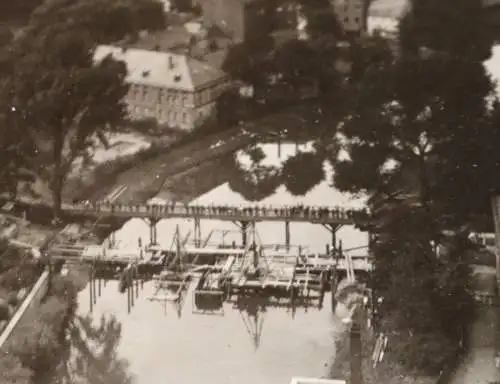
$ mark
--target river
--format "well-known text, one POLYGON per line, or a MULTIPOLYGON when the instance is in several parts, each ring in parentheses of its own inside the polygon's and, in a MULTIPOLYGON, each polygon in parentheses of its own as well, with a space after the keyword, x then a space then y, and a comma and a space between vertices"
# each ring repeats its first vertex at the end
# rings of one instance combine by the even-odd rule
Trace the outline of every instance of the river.
MULTIPOLYGON (((321 310, 314 308, 298 308, 294 317, 288 308, 268 308, 256 317, 232 308, 232 304, 224 304, 224 315, 202 315, 193 313, 192 292, 186 294, 180 318, 174 305, 148 301, 147 297, 153 294, 151 283, 146 284, 130 314, 127 313, 126 295, 118 294, 117 283, 108 283, 94 307, 94 318, 113 315, 122 323, 122 338, 118 352, 119 356, 129 361, 135 384, 166 383, 268 384, 289 383, 293 376, 326 378, 335 355, 334 337, 340 331, 338 318, 332 315, 329 294, 325 298, 325 307, 321 310)), ((292 196, 282 185, 259 203, 265 205, 289 205, 296 204, 341 206, 347 208, 361 208, 365 200, 342 194, 331 187, 331 178, 327 177, 304 196, 292 196)), ((326 245, 331 243, 331 235, 323 226, 303 223, 291 223, 291 243, 305 247, 312 253, 324 252, 326 245)), ((139 218, 128 221, 113 237, 119 247, 137 249, 139 237, 144 243, 149 240, 149 226, 139 218)), ((253 204, 231 189, 229 183, 225 183, 192 201, 194 205, 221 204, 244 206, 253 204)), ((206 220, 202 222, 202 239, 212 233, 209 243, 241 243, 241 236, 233 223, 206 220)), ((299 151, 311 150, 308 146, 282 145, 279 149, 274 145, 263 144, 259 146, 266 155, 259 165, 278 168, 285 160, 299 151)), ((192 220, 163 220, 158 225, 158 239, 161 246, 170 247, 177 227, 183 239, 195 228, 192 220)), ((258 223, 256 227, 256 242, 264 244, 283 244, 285 237, 284 223, 258 223)), ((342 240, 344 249, 353 249, 354 254, 366 253, 367 234, 347 225, 338 232, 337 238, 342 240)), ((87 288, 79 294, 79 309, 82 315, 89 312, 89 292, 87 288)), ((248 167, 245 153, 235 154, 242 167, 248 167)), ((331 169, 325 164, 325 171, 331 175, 331 169)))

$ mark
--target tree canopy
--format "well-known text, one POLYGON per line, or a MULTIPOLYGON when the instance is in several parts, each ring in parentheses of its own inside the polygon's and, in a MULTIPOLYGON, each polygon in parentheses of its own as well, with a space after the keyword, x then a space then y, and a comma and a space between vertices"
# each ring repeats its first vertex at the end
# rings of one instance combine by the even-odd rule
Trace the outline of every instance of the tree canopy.
POLYGON ((124 80, 127 73, 124 63, 105 58, 98 63, 94 63, 93 50, 97 44, 119 40, 142 29, 155 29, 164 27, 163 11, 159 2, 148 0, 134 1, 122 0, 114 2, 99 0, 84 1, 76 0, 50 0, 36 9, 22 34, 4 48, 2 66, 4 75, 0 77, 0 99, 4 108, 0 116, 4 122, 1 127, 7 132, 0 143, 3 147, 2 156, 6 157, 3 177, 12 184, 20 167, 28 163, 40 177, 48 182, 52 195, 55 217, 59 214, 65 180, 71 171, 75 160, 87 156, 89 149, 99 141, 105 141, 106 133, 120 125, 125 117, 125 105, 123 99, 129 89, 124 80))
POLYGON ((400 39, 404 50, 414 51, 423 47, 434 50, 446 52, 454 57, 468 57, 477 60, 484 60, 490 56, 493 39, 488 26, 484 21, 483 2, 474 0, 410 0, 411 11, 404 16, 400 25, 400 39))
POLYGON ((381 308, 383 329, 392 335, 391 355, 411 371, 435 374, 440 370, 445 360, 455 354, 464 330, 470 322, 474 307, 470 294, 470 271, 465 258, 467 243, 458 233, 446 247, 452 248, 451 256, 444 258, 435 253, 434 245, 440 243, 446 230, 456 230, 470 223, 472 217, 489 205, 490 194, 498 185, 498 178, 492 177, 494 169, 498 174, 499 155, 493 152, 492 143, 498 141, 494 87, 481 61, 492 44, 485 36, 482 23, 478 21, 478 2, 462 1, 452 6, 445 1, 414 0, 412 9, 403 19, 400 26, 401 51, 390 59, 385 53, 376 65, 365 65, 356 80, 350 84, 344 116, 337 132, 344 154, 335 164, 335 184, 337 188, 352 192, 364 191, 386 209, 375 210, 373 231, 379 232, 373 250, 375 257, 374 290, 384 298, 381 308))

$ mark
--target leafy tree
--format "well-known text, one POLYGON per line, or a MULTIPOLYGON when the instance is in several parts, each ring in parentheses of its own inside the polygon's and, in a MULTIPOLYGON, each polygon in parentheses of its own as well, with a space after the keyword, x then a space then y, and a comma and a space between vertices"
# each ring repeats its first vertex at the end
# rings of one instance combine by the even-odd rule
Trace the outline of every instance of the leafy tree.
POLYGON ((0 77, 0 98, 5 109, 1 115, 4 128, 14 132, 5 136, 5 142, 0 143, 6 149, 1 155, 10 158, 4 163, 12 165, 3 169, 5 180, 14 180, 25 156, 19 154, 37 154, 35 163, 49 166, 35 168, 39 175, 49 183, 52 194, 55 218, 59 217, 64 183, 76 159, 88 156, 91 147, 99 141, 105 141, 105 133, 119 125, 125 115, 124 97, 128 89, 124 82, 126 71, 125 65, 107 58, 98 63, 93 63, 93 49, 96 43, 107 43, 121 39, 142 29, 157 29, 165 26, 160 3, 151 0, 110 2, 101 0, 82 1, 66 0, 50 0, 35 10, 29 24, 19 38, 12 41, 4 51, 2 65, 5 75, 0 77), (25 136, 17 133, 26 132, 25 136))
POLYGON ((483 60, 490 56, 493 38, 488 26, 484 21, 483 2, 474 0, 411 0, 411 11, 404 16, 400 25, 400 39, 402 48, 406 51, 414 52, 422 48, 445 52, 453 56, 473 58, 477 60, 483 60))
MULTIPOLYGON (((445 186, 439 181, 459 164, 466 165, 473 159, 464 157, 461 149, 476 141, 475 132, 484 132, 483 138, 489 137, 485 130, 495 134, 486 124, 490 116, 487 99, 492 93, 492 84, 480 62, 457 62, 445 56, 435 56, 424 60, 417 57, 406 57, 385 68, 367 72, 361 81, 353 87, 353 96, 347 119, 343 124, 341 132, 347 140, 346 147, 349 157, 337 163, 337 185, 344 189, 389 193, 396 182, 408 184, 405 175, 412 175, 414 191, 422 205, 429 205, 433 199, 446 198, 445 194, 435 192, 445 186), (454 152, 453 162, 448 157, 454 152)), ((457 196, 460 185, 447 183, 446 188, 450 195, 457 196)))
POLYGON ((14 2, 9 2, 5 1, 0 3, 0 22, 15 24, 20 23, 25 23, 29 18, 34 9, 42 4, 43 0, 21 0, 14 2))
POLYGON ((55 36, 48 31, 37 36, 26 36, 16 48, 23 50, 28 46, 30 54, 24 55, 12 55, 17 70, 1 82, 0 97, 5 105, 10 105, 20 112, 14 117, 19 128, 29 134, 38 151, 50 158, 50 164, 36 170, 50 183, 53 199, 55 218, 59 217, 64 183, 76 158, 85 157, 97 139, 103 140, 106 131, 115 127, 122 121, 125 113, 123 98, 128 90, 124 82, 126 71, 125 64, 108 58, 94 65, 91 51, 81 35, 69 32, 55 36))
POLYGON ((110 43, 123 39, 126 35, 133 35, 142 30, 158 30, 166 27, 162 4, 155 0, 119 0, 115 1, 95 0, 49 0, 35 10, 29 27, 38 30, 44 30, 48 27, 61 30, 77 30, 81 34, 87 34, 91 42, 110 43))
POLYGON ((0 110, 0 162, 2 166, 0 170, 0 193, 5 193, 11 198, 16 198, 19 184, 23 180, 29 180, 26 170, 30 169, 34 155, 33 147, 29 139, 23 135, 19 135, 19 127, 17 124, 16 110, 9 105, 5 105, 0 110))
POLYGON ((49 300, 40 307, 39 312, 39 317, 34 321, 29 324, 21 325, 16 334, 16 338, 9 342, 9 349, 11 353, 19 358, 24 366, 32 370, 35 382, 43 383, 51 377, 61 355, 61 345, 59 341, 58 334, 65 311, 65 304, 54 298, 49 300))
POLYGON ((375 257, 374 288, 384 299, 381 309, 384 329, 392 335, 391 355, 408 369, 428 373, 439 371, 444 361, 454 353, 474 310, 469 291, 471 278, 465 257, 466 243, 457 235, 453 237, 449 258, 438 258, 431 244, 441 242, 443 230, 458 228, 467 224, 478 207, 477 201, 486 198, 496 185, 481 178, 498 168, 498 156, 490 149, 497 138, 498 130, 492 122, 497 112, 491 108, 491 100, 494 96, 491 81, 480 60, 488 46, 483 44, 480 24, 466 24, 467 39, 443 20, 453 21, 466 18, 470 11, 474 19, 473 5, 437 10, 421 15, 423 3, 437 7, 446 2, 415 0, 413 9, 401 23, 400 34, 403 49, 397 58, 379 61, 377 65, 367 65, 352 87, 343 123, 339 129, 345 156, 335 164, 335 184, 340 189, 353 192, 366 191, 375 201, 380 200, 385 209, 376 211, 374 218, 379 236, 374 248, 375 257))

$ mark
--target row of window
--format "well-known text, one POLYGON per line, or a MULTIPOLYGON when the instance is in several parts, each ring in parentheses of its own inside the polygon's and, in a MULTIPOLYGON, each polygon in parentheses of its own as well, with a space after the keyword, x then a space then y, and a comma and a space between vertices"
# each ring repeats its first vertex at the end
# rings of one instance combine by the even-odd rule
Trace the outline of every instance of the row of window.
POLYGON ((173 110, 166 110, 159 108, 152 108, 135 106, 130 108, 130 113, 135 116, 140 117, 148 117, 155 118, 160 121, 166 121, 178 123, 188 123, 188 114, 185 112, 181 112, 173 110))
MULTIPOLYGON (((159 121, 166 122, 171 122, 174 124, 188 124, 192 122, 188 113, 188 112, 169 109, 158 108, 154 108, 139 106, 129 106, 129 112, 132 116, 144 118, 145 117, 155 118, 159 121)), ((208 117, 211 113, 211 109, 197 109, 197 117, 208 117)))
POLYGON ((166 104, 178 106, 183 106, 202 105, 210 102, 219 95, 221 90, 229 84, 224 83, 214 88, 207 88, 194 93, 179 91, 170 89, 139 85, 139 84, 132 85, 129 92, 129 96, 132 100, 141 101, 147 101, 153 103, 166 104))

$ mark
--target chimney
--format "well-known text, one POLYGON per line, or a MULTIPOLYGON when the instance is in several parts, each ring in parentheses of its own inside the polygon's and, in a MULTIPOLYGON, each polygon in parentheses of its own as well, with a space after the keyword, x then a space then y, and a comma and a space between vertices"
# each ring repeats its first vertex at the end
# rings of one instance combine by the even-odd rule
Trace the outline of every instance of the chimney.
POLYGON ((171 55, 169 55, 168 58, 168 68, 171 70, 175 68, 174 57, 171 55))

